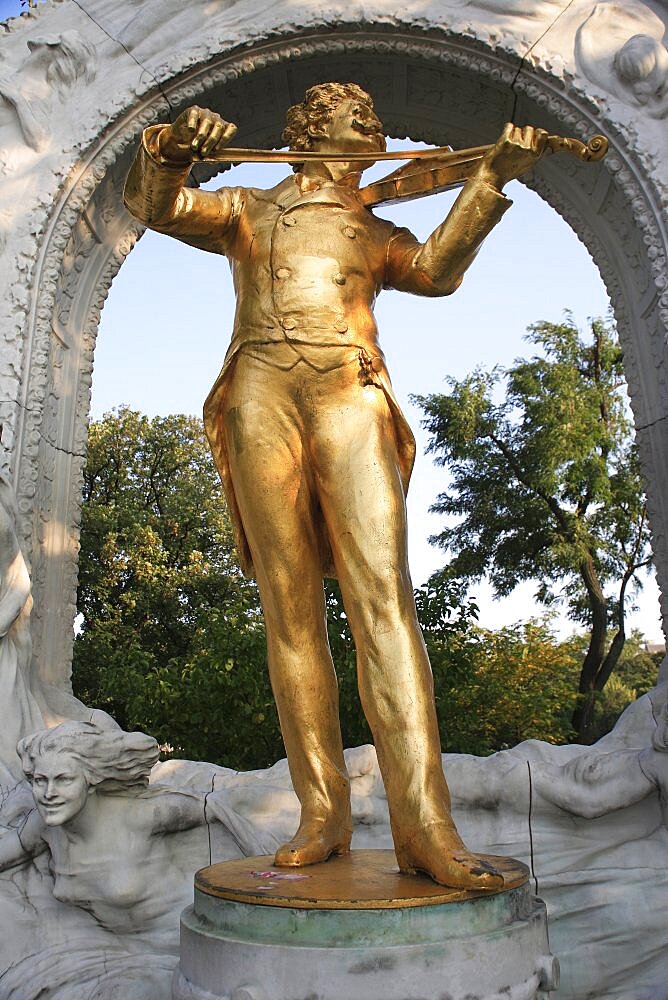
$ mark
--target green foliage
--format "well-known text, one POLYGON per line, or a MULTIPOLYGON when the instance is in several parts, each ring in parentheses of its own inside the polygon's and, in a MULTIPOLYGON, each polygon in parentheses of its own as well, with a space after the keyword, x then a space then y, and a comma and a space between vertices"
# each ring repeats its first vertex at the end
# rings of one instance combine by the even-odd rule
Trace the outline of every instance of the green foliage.
MULTIPOLYGON (((641 633, 634 631, 627 639, 615 671, 602 691, 596 693, 594 704, 591 739, 597 740, 611 730, 624 710, 638 698, 645 694, 656 685, 659 667, 663 659, 664 653, 651 654, 646 651, 641 633)), ((580 639, 582 651, 585 644, 580 639)))
POLYGON ((231 529, 220 484, 200 422, 185 415, 151 419, 124 408, 91 425, 84 483, 78 609, 84 618, 74 648, 73 685, 78 698, 110 712, 125 729, 143 728, 178 753, 245 767, 261 766, 283 754, 265 663, 264 627, 255 586, 243 578, 234 556, 231 529))
POLYGON ((628 685, 617 675, 613 673, 603 691, 596 693, 594 701, 593 716, 591 731, 592 739, 596 740, 612 730, 619 717, 629 704, 636 700, 637 694, 636 690, 628 685))
POLYGON ((570 319, 562 324, 538 323, 530 328, 528 338, 541 352, 528 359, 518 359, 510 369, 478 370, 461 381, 449 379, 450 393, 419 398, 431 437, 430 448, 439 464, 447 465, 453 485, 439 496, 432 509, 449 519, 434 541, 453 555, 445 576, 467 583, 488 576, 498 595, 507 595, 523 580, 539 579, 537 598, 546 603, 565 602, 572 618, 590 628, 590 642, 584 657, 579 684, 580 698, 575 721, 581 738, 586 738, 591 719, 592 693, 604 687, 625 644, 624 615, 628 589, 640 587, 637 570, 651 561, 650 542, 638 456, 628 414, 620 348, 613 329, 598 319, 592 323, 592 342, 585 342, 570 319), (616 630, 611 643, 607 638, 610 624, 616 630))
POLYGON ((635 692, 635 697, 640 697, 656 685, 658 672, 664 657, 665 652, 650 653, 646 651, 641 633, 634 631, 627 639, 616 670, 617 676, 624 684, 635 692))
POLYGON ((477 626, 477 607, 471 603, 462 603, 460 585, 453 586, 445 574, 437 572, 417 594, 417 603, 433 672, 438 719, 443 749, 447 751, 485 755, 514 745, 524 739, 537 738, 556 743, 566 741, 573 735, 569 717, 575 703, 574 682, 577 659, 572 641, 558 643, 554 638, 546 621, 528 621, 494 632, 477 626))

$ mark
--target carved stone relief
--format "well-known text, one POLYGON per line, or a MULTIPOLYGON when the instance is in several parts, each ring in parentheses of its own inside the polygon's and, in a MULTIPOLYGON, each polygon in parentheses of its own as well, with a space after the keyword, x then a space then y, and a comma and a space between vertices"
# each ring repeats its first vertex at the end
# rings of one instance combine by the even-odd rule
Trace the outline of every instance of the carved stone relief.
MULTIPOLYGON (((214 860, 273 853, 298 822, 299 808, 285 759, 262 771, 240 772, 210 764, 173 760, 153 765, 158 755, 156 742, 142 733, 124 733, 107 717, 28 733, 19 745, 22 766, 33 787, 3 772, 0 753, 0 911, 5 932, 0 939, 0 997, 4 1000, 108 1000, 121 995, 129 1000, 164 1000, 177 958, 178 914, 192 892, 192 871, 214 860), (44 795, 48 777, 56 782, 57 801, 44 795)), ((629 706, 612 732, 592 747, 562 746, 530 741, 485 758, 451 754, 443 756, 458 827, 481 850, 518 857, 530 865, 537 890, 549 905, 551 946, 562 962, 562 1000, 659 1000, 668 974, 662 906, 668 884, 666 868, 667 690, 665 683, 629 706)), ((373 746, 345 750, 346 766, 350 776, 355 848, 385 848, 391 846, 388 806, 373 746)))
POLYGON ((661 19, 644 4, 628 0, 623 3, 608 1, 598 4, 578 31, 576 38, 576 56, 579 67, 588 80, 604 91, 633 106, 643 108, 651 117, 662 118, 668 115, 668 52, 663 42, 665 26, 661 19))
POLYGON ((91 43, 76 30, 66 30, 59 34, 39 36, 26 40, 29 56, 18 64, 0 54, 0 126, 13 116, 25 142, 35 152, 41 151, 48 143, 50 135, 50 113, 53 100, 64 101, 69 91, 76 86, 91 83, 96 76, 95 51, 91 43))

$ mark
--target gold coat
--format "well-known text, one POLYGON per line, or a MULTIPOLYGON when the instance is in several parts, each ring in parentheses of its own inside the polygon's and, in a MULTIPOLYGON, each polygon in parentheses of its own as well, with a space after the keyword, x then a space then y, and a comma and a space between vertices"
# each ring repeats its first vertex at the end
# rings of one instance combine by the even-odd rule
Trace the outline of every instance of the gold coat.
MULTIPOLYGON (((466 184, 445 221, 423 245, 408 231, 378 217, 358 200, 359 174, 350 174, 341 181, 313 185, 293 174, 270 190, 224 187, 213 193, 185 187, 191 166, 169 162, 159 154, 157 140, 162 125, 148 127, 127 179, 124 197, 128 210, 148 227, 229 259, 237 301, 232 339, 221 371, 204 404, 204 425, 226 494, 241 566, 247 575, 253 576, 252 560, 231 477, 222 428, 219 417, 236 356, 244 348, 255 351, 293 351, 318 370, 327 371, 358 350, 362 372, 385 392, 393 418, 399 468, 407 491, 415 455, 415 440, 391 388, 373 312, 376 295, 385 287, 428 296, 448 295, 458 287, 480 244, 512 203, 494 188, 473 176, 466 184)), ((322 539, 323 574, 333 575, 327 539, 322 539)))

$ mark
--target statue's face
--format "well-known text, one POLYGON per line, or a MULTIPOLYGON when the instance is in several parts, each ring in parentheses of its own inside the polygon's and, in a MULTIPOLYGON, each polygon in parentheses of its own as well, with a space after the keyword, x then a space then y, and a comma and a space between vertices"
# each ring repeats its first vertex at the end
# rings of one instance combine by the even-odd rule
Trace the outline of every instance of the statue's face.
POLYGON ((385 149, 385 140, 382 124, 369 105, 364 102, 351 99, 344 99, 339 104, 324 128, 325 136, 319 143, 320 150, 363 152, 366 150, 381 151, 385 149))
POLYGON ((64 824, 79 814, 83 808, 92 789, 88 784, 80 763, 71 755, 48 750, 36 760, 32 781, 33 793, 39 813, 48 826, 56 826, 64 824))

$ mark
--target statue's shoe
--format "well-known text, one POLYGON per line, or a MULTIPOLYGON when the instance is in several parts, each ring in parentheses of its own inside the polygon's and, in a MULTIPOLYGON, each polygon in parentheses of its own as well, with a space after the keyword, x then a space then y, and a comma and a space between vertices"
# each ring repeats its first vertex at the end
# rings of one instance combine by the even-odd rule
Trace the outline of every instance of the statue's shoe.
POLYGON ((307 821, 302 823, 294 837, 287 843, 277 849, 274 860, 276 866, 298 867, 323 862, 334 854, 341 855, 349 853, 352 834, 351 827, 342 827, 338 822, 334 824, 323 821, 307 821))
POLYGON ((439 884, 458 889, 497 891, 503 889, 504 881, 502 874, 486 860, 467 850, 453 827, 446 823, 437 822, 412 832, 410 839, 400 845, 395 844, 395 853, 400 871, 407 874, 425 873, 439 884))

